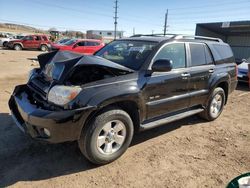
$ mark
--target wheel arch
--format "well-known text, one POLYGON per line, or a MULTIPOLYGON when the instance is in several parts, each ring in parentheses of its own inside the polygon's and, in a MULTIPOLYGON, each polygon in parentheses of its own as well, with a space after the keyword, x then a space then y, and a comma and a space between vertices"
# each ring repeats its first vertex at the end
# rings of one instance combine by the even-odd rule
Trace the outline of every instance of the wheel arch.
MULTIPOLYGON (((81 127, 81 131, 87 127, 89 123, 93 120, 93 118, 104 111, 108 109, 112 109, 117 108, 123 110, 128 113, 132 120, 134 127, 135 132, 137 132, 139 131, 140 123, 140 110, 138 103, 132 100, 119 100, 121 101, 117 101, 110 103, 105 103, 105 105, 102 105, 91 112, 86 118, 81 127)), ((79 136, 80 138, 80 133, 79 136)))
POLYGON ((19 42, 17 42, 13 44, 13 48, 15 45, 19 45, 23 48, 24 48, 23 44, 19 42))

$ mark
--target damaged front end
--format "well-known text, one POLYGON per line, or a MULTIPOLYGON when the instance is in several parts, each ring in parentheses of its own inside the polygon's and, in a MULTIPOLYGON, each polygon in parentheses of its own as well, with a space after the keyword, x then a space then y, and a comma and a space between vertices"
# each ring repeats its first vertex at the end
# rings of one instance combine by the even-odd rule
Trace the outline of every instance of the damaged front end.
POLYGON ((44 140, 55 143, 67 141, 71 141, 79 139, 83 123, 88 116, 97 107, 86 104, 90 96, 84 96, 84 100, 80 100, 78 96, 84 92, 84 86, 90 83, 92 83, 130 73, 131 70, 99 57, 91 56, 85 56, 66 51, 62 52, 58 51, 38 56, 40 67, 39 69, 34 69, 30 74, 29 79, 27 84, 17 86, 14 91, 9 101, 9 106, 14 120, 20 129, 37 139, 44 140))

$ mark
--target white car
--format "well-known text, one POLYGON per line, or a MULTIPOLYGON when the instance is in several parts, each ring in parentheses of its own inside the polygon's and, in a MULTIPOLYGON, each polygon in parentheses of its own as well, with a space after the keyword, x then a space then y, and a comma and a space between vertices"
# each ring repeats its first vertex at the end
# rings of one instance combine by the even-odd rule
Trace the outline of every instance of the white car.
POLYGON ((238 81, 243 82, 249 82, 248 73, 249 73, 249 69, 248 67, 250 63, 250 58, 246 60, 242 60, 244 61, 242 63, 238 65, 238 81))
POLYGON ((7 34, 5 34, 1 33, 0 36, 0 46, 7 47, 8 42, 12 39, 12 36, 10 36, 7 34))
POLYGON ((2 34, 0 38, 0 46, 7 47, 9 41, 23 38, 25 35, 21 34, 15 35, 14 36, 12 35, 2 34))

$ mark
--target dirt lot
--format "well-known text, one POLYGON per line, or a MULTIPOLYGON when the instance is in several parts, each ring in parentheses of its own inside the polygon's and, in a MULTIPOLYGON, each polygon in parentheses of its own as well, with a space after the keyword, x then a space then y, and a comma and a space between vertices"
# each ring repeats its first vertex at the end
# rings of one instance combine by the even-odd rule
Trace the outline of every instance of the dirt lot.
POLYGON ((217 120, 213 122, 206 122, 196 116, 189 118, 155 129, 136 135, 135 136, 131 146, 125 154, 118 160, 108 165, 98 167, 87 162, 78 149, 76 143, 68 143, 55 145, 43 144, 37 142, 22 134, 14 124, 9 114, 7 102, 15 85, 26 82, 27 71, 38 64, 31 60, 40 52, 32 51, 20 51, 22 52, 0 50, 0 166, 0 187, 10 186, 17 187, 116 187, 188 187, 192 188, 199 187, 225 187, 227 183, 235 177, 239 175, 250 171, 250 93, 246 85, 242 85, 232 94, 228 103, 221 117, 217 120))

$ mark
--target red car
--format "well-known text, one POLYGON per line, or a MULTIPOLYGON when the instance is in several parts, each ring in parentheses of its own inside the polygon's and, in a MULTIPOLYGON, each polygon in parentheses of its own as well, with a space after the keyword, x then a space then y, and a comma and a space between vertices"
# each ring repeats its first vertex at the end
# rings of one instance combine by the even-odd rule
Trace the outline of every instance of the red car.
POLYGON ((51 47, 52 50, 58 50, 71 51, 85 54, 86 55, 91 55, 100 49, 105 45, 102 41, 98 40, 88 39, 71 39, 71 40, 63 44, 53 44, 51 47))
POLYGON ((28 35, 18 40, 13 40, 7 43, 8 47, 15 50, 30 49, 38 49, 44 51, 48 51, 50 47, 51 43, 46 35, 28 35))

